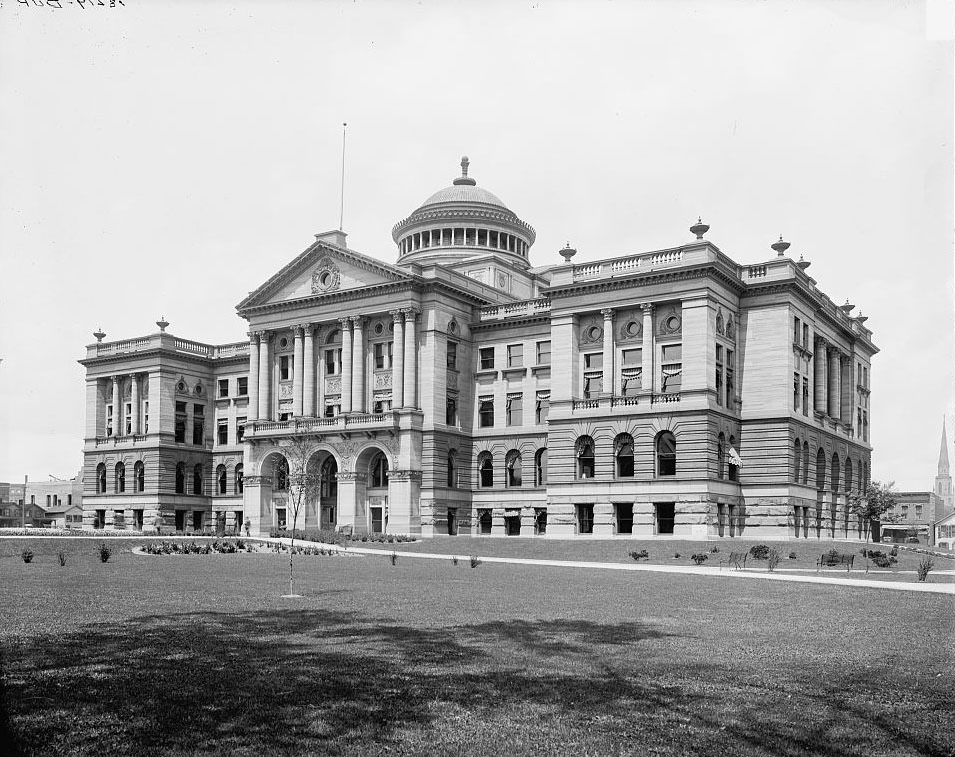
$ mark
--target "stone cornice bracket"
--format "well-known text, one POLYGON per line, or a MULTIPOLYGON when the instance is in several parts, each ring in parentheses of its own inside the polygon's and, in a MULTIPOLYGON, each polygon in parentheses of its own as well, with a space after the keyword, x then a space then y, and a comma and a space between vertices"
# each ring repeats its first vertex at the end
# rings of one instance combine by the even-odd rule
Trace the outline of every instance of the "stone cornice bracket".
POLYGON ((600 312, 603 317, 605 321, 613 321, 615 313, 614 309, 609 308, 605 308, 600 310, 600 312))
POLYGON ((403 310, 399 309, 393 309, 388 311, 392 317, 394 323, 398 323, 403 320, 403 310))

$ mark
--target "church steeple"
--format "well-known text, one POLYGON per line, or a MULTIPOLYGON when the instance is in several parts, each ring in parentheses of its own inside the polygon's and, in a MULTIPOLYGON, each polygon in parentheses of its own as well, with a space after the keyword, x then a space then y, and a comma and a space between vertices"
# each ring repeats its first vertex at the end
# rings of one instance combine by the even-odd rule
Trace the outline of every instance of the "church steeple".
POLYGON ((946 430, 944 416, 943 418, 943 426, 941 438, 941 444, 937 477, 946 477, 950 475, 946 430))

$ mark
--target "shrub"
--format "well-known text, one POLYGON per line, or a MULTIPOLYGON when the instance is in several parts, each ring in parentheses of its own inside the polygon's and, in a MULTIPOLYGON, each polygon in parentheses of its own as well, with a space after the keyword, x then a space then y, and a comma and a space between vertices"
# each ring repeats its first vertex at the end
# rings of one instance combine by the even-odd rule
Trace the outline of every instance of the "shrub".
POLYGON ((898 547, 897 545, 893 545, 892 550, 891 548, 890 555, 895 558, 898 554, 898 547))
POLYGON ((795 551, 791 551, 788 556, 788 559, 793 560, 797 559, 797 555, 795 551))
POLYGON ((457 556, 453 556, 451 557, 452 565, 457 566, 459 561, 457 556))
POLYGON ((649 555, 647 550, 634 551, 635 550, 628 553, 633 560, 648 559, 649 555))
POLYGON ((892 558, 880 550, 866 550, 866 556, 871 559, 872 559, 876 566, 882 568, 890 567, 892 563, 892 558))
POLYGON ((708 559, 709 555, 706 553, 700 553, 691 555, 691 559, 695 562, 696 565, 700 565, 708 559))
POLYGON ((715 546, 710 549, 710 553, 719 553, 719 547, 715 546))
POLYGON ((101 562, 105 563, 109 561, 113 551, 109 545, 105 543, 101 543, 98 549, 101 562))
POLYGON ((751 556, 755 559, 768 559, 770 552, 770 548, 764 544, 759 544, 751 546, 750 550, 751 556))
POLYGON ((923 583, 926 579, 928 574, 934 567, 934 560, 930 557, 921 559, 917 569, 918 581, 923 583))
POLYGON ((58 560, 61 567, 65 566, 67 561, 66 553, 62 551, 57 553, 58 560))
POLYGON ((780 561, 781 557, 780 553, 774 548, 769 550, 767 557, 768 563, 768 568, 770 572, 773 572, 778 565, 780 561))
POLYGON ((475 555, 471 555, 469 559, 471 568, 476 568, 481 564, 481 560, 475 555))
POLYGON ((682 555, 678 552, 676 553, 674 553, 674 559, 679 559, 681 556, 682 555))
POLYGON ((392 551, 389 556, 390 561, 393 567, 397 564, 398 556, 396 551, 392 551))
POLYGON ((33 559, 34 555, 33 551, 29 549, 24 549, 21 553, 21 557, 24 563, 31 563, 33 559))

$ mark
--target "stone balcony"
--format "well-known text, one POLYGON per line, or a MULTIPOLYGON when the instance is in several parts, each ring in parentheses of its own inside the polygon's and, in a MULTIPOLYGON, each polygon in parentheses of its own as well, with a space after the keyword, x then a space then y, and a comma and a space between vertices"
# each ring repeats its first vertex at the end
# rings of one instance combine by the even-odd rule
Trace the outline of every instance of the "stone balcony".
POLYGON ((344 414, 331 418, 318 417, 312 418, 304 417, 283 421, 262 420, 248 421, 245 427, 245 440, 277 438, 298 434, 320 434, 350 431, 370 431, 397 428, 397 415, 390 411, 382 414, 356 413, 344 414))
POLYGON ((112 342, 97 342, 87 346, 87 359, 118 356, 157 350, 162 350, 212 360, 219 360, 249 356, 249 341, 217 345, 203 343, 181 338, 162 332, 142 337, 112 342))

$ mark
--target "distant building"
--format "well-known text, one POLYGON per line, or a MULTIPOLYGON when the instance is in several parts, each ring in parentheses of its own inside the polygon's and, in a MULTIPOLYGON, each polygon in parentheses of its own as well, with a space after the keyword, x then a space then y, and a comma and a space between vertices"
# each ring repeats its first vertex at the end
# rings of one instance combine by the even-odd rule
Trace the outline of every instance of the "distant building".
POLYGON ((86 422, 83 508, 85 527, 143 526, 188 531, 234 528, 246 521, 256 536, 290 524, 288 440, 308 438, 308 470, 321 480, 321 495, 299 519, 299 526, 423 535, 668 536, 759 539, 857 537, 847 498, 870 480, 870 364, 877 350, 863 315, 830 300, 780 238, 768 252, 742 265, 704 238, 708 225, 696 223, 686 244, 575 263, 569 245, 551 265, 532 267, 528 257, 536 231, 469 175, 466 157, 460 175, 394 226, 395 264, 349 249, 342 230, 322 234, 237 305, 250 335, 242 342, 215 345, 172 336, 161 319, 157 333, 106 343, 102 331, 86 349, 86 422))
POLYGON ((900 543, 908 542, 929 545, 934 543, 934 524, 944 516, 943 501, 933 492, 900 492, 896 493, 897 503, 889 514, 896 520, 881 524, 881 541, 900 543))
POLYGON ((83 521, 83 509, 81 505, 74 504, 69 506, 59 506, 45 511, 44 518, 44 525, 51 528, 66 529, 81 529, 83 521))
POLYGON ((61 510, 75 506, 82 507, 82 499, 83 487, 82 468, 76 476, 68 480, 56 479, 51 477, 49 481, 41 482, 28 481, 26 485, 26 497, 30 503, 39 505, 45 510, 55 509, 61 510))
POLYGON ((955 511, 947 515, 936 523, 934 527, 934 538, 936 547, 952 550, 955 550, 955 511))
POLYGON ((0 528, 6 528, 21 527, 25 520, 32 526, 32 518, 28 518, 21 514, 21 509, 24 499, 24 485, 0 482, 0 528))
POLYGON ((950 473, 945 421, 943 417, 943 425, 937 474, 934 487, 934 494, 942 500, 943 513, 942 517, 955 511, 955 492, 953 492, 953 482, 950 473))

